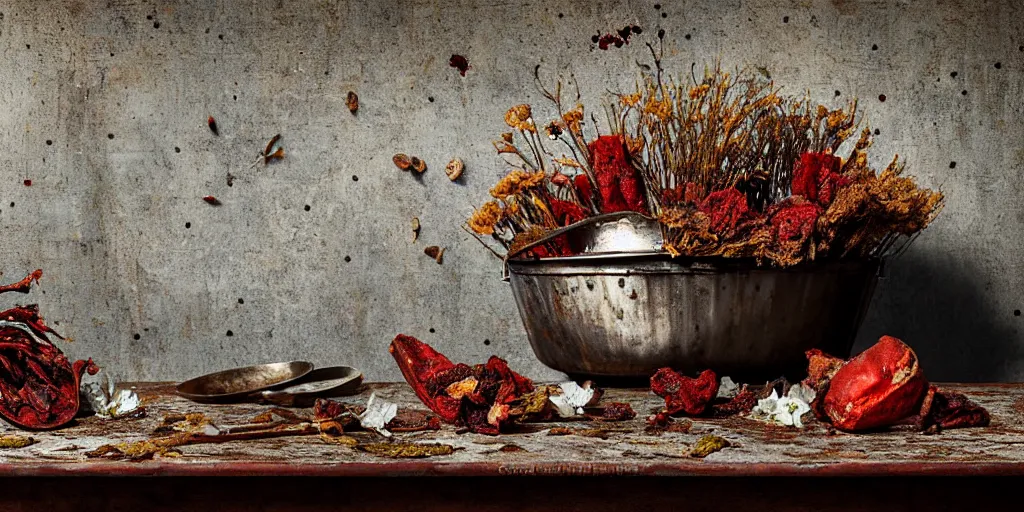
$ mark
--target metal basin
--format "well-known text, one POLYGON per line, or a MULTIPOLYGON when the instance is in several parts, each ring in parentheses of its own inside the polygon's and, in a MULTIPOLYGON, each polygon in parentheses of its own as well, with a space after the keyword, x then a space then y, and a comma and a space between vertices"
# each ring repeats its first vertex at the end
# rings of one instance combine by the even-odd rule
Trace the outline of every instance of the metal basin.
POLYGON ((746 379, 770 379, 784 375, 796 379, 806 368, 805 350, 816 347, 834 355, 847 357, 872 297, 880 267, 879 261, 849 261, 813 264, 790 269, 759 267, 752 261, 711 258, 673 258, 663 253, 646 254, 592 255, 534 260, 506 261, 513 293, 533 350, 543 364, 576 377, 610 377, 645 378, 665 365, 691 373, 710 368, 719 374, 746 379))

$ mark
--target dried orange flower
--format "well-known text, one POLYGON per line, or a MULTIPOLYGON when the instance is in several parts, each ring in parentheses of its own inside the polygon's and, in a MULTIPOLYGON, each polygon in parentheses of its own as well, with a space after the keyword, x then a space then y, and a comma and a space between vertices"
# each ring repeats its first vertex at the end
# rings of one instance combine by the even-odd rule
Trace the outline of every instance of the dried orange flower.
POLYGON ((577 132, 581 131, 581 122, 583 119, 583 105, 579 104, 576 107, 564 113, 562 116, 563 121, 570 131, 577 132))
POLYGON ((644 112, 653 116, 662 121, 669 119, 672 115, 673 111, 672 101, 668 98, 664 98, 659 100, 652 97, 647 102, 644 108, 644 112))
POLYGON ((536 128, 532 120, 532 113, 530 105, 526 104, 521 104, 512 107, 507 112, 505 116, 505 121, 507 125, 518 130, 532 132, 536 132, 536 128))
POLYGON ((632 107, 637 106, 640 102, 642 94, 638 92, 638 93, 628 95, 624 94, 619 96, 620 104, 625 107, 632 107))
POLYGON ((558 158, 554 158, 553 161, 559 164, 567 167, 582 168, 582 166, 579 162, 574 159, 566 157, 560 157, 558 158))
POLYGON ((494 233, 495 227, 502 218, 502 210, 496 201, 490 201, 482 206, 474 212, 468 223, 470 229, 474 232, 481 235, 490 235, 494 233))
POLYGON ((489 192, 494 197, 500 199, 517 194, 524 190, 535 187, 543 183, 546 174, 542 171, 532 173, 521 170, 514 170, 500 180, 489 192))

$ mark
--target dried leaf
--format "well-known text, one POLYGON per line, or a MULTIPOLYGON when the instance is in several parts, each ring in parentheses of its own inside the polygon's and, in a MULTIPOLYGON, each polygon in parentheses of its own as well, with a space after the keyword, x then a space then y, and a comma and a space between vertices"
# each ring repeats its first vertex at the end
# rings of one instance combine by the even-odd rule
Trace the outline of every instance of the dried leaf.
POLYGON ((429 444, 423 444, 400 442, 395 443, 375 443, 358 445, 357 449, 377 456, 393 458, 424 458, 428 457, 449 455, 455 452, 454 446, 439 443, 429 444))
POLYGON ((709 434, 701 437, 690 452, 689 455, 696 458, 704 458, 711 454, 727 447, 731 446, 730 441, 718 436, 709 434))
POLYGON ((404 171, 408 171, 412 166, 412 162, 411 158, 407 155, 403 153, 398 153, 393 156, 393 163, 400 169, 404 171))
POLYGON ((23 448, 34 444, 37 442, 34 438, 20 435, 2 435, 0 438, 0 449, 12 449, 23 448))

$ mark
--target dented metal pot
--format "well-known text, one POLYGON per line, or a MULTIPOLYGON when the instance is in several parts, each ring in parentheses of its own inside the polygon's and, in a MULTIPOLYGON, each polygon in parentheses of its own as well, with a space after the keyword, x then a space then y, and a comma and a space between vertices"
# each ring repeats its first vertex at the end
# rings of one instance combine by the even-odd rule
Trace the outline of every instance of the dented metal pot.
POLYGON ((673 258, 663 252, 599 254, 558 258, 506 261, 512 290, 534 352, 543 364, 572 376, 645 378, 665 365, 691 374, 710 367, 720 374, 747 379, 770 379, 783 375, 800 376, 806 367, 804 351, 813 347, 841 357, 848 357, 857 331, 870 303, 880 270, 880 261, 848 261, 810 264, 788 269, 758 267, 754 261, 717 258, 673 258))

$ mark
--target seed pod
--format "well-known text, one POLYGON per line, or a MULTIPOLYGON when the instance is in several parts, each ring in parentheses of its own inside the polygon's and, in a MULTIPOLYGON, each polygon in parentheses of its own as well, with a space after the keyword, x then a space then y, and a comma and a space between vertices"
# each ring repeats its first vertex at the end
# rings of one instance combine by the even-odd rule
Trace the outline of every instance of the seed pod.
POLYGON ((404 171, 408 171, 413 165, 412 160, 408 155, 402 153, 398 153, 393 156, 393 161, 396 166, 400 169, 404 171))
POLYGON ((359 107, 359 100, 357 94, 353 91, 349 91, 347 95, 346 105, 352 114, 356 114, 359 107))
POLYGON ((463 172, 464 168, 464 164, 459 158, 455 158, 448 163, 446 167, 446 174, 451 181, 455 181, 459 179, 463 172))
POLYGON ((411 160, 412 169, 421 174, 427 169, 426 163, 422 160, 414 156, 411 160))
POLYGON ((412 222, 413 237, 412 241, 415 242, 418 238, 419 232, 420 234, 421 225, 418 217, 413 217, 412 222))
POLYGON ((435 259, 438 264, 442 264, 443 260, 443 254, 445 249, 437 246, 430 246, 425 248, 424 253, 430 257, 435 259))

